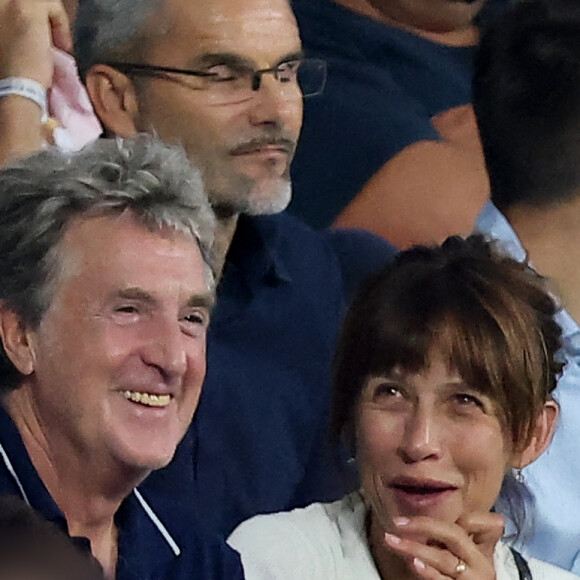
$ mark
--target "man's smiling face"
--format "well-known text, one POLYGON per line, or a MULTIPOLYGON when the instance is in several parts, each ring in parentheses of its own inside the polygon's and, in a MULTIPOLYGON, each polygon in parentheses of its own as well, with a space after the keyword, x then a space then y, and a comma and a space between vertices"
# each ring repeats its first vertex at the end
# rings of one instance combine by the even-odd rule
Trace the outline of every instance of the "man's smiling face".
POLYGON ((206 334, 212 297, 200 251, 194 239, 169 229, 151 232, 136 222, 128 212, 118 217, 101 217, 72 221, 58 248, 59 265, 52 300, 37 329, 30 333, 33 365, 32 373, 17 394, 27 397, 45 440, 61 452, 84 458, 103 468, 113 465, 145 474, 168 463, 191 420, 197 404, 205 371, 206 334))

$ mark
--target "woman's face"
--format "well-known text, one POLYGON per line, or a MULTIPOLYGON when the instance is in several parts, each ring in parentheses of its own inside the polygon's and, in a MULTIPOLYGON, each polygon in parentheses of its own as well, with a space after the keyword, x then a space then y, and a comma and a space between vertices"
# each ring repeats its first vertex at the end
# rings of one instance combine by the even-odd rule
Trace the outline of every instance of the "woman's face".
POLYGON ((357 449, 362 487, 373 514, 385 530, 392 529, 392 518, 399 516, 427 516, 453 523, 464 514, 474 511, 489 511, 498 496, 504 475, 510 464, 511 446, 492 401, 468 385, 445 365, 441 356, 434 355, 428 368, 418 374, 407 374, 395 368, 389 375, 369 378, 361 395, 357 419, 357 449))

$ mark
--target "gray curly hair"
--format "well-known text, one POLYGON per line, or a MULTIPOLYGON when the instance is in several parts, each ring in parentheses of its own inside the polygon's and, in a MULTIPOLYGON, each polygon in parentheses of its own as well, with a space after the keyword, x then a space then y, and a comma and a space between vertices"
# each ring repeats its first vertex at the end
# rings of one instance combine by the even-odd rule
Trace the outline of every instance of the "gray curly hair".
MULTIPOLYGON (((151 136, 141 135, 134 139, 100 139, 77 153, 64 153, 55 148, 45 150, 0 170, 0 304, 14 312, 23 324, 33 329, 37 327, 51 302, 59 268, 59 244, 71 220, 76 217, 116 216, 128 210, 137 221, 152 232, 167 227, 191 237, 197 241, 205 264, 208 287, 212 292, 215 287, 215 267, 212 250, 215 221, 198 171, 192 167, 181 147, 167 146, 151 136)), ((1 348, 0 353, 0 392, 16 387, 21 377, 1 348)))

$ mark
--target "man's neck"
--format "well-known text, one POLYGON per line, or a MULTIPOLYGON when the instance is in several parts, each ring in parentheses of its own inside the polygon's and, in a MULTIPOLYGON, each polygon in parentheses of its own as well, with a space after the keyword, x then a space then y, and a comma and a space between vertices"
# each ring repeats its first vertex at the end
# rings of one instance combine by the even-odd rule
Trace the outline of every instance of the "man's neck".
POLYGON ((367 0, 334 0, 334 2, 343 6, 353 11, 386 24, 392 26, 406 30, 414 34, 443 45, 460 47, 461 46, 473 46, 479 43, 479 31, 476 26, 472 25, 465 28, 443 32, 435 32, 407 25, 387 16, 387 15, 373 7, 367 0))
POLYGON ((122 502, 147 474, 123 471, 119 465, 107 464, 99 458, 87 457, 82 453, 78 453, 60 439, 58 433, 53 437, 46 436, 33 412, 29 390, 34 387, 25 381, 18 389, 9 393, 4 400, 5 407, 17 427, 31 461, 51 496, 66 518, 70 535, 86 537, 90 540, 92 553, 100 562, 108 579, 114 577, 117 555, 117 534, 114 518, 122 502), (100 465, 99 470, 87 469, 91 465, 100 465))
POLYGON ((580 198, 571 202, 548 208, 535 208, 521 205, 510 208, 505 212, 506 216, 528 254, 530 261, 538 272, 549 279, 550 288, 560 300, 563 306, 576 321, 580 322, 580 198))
POLYGON ((218 282, 221 277, 227 254, 231 245, 232 240, 235 233, 239 217, 239 213, 227 216, 219 216, 218 214, 213 249, 216 266, 216 278, 218 282))

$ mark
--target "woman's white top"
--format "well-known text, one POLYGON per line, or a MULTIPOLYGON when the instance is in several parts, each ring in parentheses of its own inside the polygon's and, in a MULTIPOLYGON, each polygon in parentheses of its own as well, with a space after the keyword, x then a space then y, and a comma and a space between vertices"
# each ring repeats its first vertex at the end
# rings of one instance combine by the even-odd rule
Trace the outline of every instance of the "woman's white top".
MULTIPOLYGON (((368 546, 365 525, 366 509, 359 493, 354 493, 337 502, 325 504, 316 503, 302 509, 267 515, 257 516, 241 524, 228 539, 228 543, 241 554, 246 580, 381 580, 368 546)), ((518 580, 519 574, 511 552, 505 544, 501 542, 496 546, 494 557, 496 580, 518 580)), ((579 580, 577 576, 554 566, 534 559, 527 559, 534 580, 579 580)))

